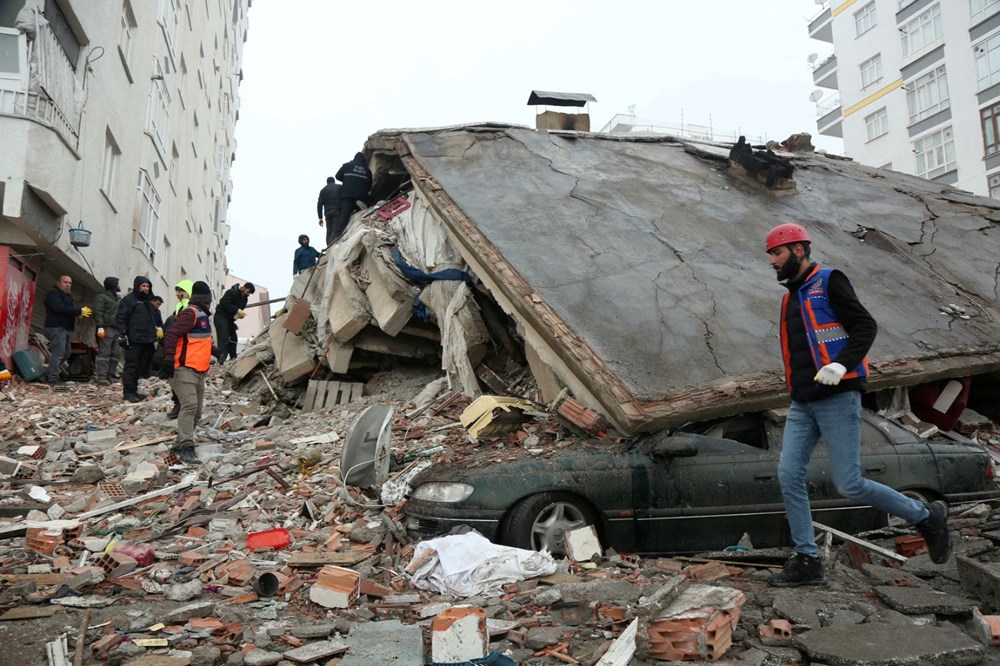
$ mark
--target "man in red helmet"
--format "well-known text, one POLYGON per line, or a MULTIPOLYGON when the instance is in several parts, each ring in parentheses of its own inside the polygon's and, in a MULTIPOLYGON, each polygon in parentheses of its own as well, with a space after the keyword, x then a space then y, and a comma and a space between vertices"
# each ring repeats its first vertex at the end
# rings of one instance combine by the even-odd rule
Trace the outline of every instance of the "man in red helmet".
POLYGON ((831 476, 839 495, 902 518, 915 525, 928 544, 930 557, 936 563, 945 563, 950 553, 950 537, 947 526, 948 506, 942 501, 925 504, 862 476, 860 465, 861 423, 861 394, 867 390, 868 363, 865 357, 877 334, 877 323, 858 299, 847 277, 836 269, 822 268, 810 259, 811 240, 803 226, 787 222, 772 229, 766 238, 766 250, 778 279, 789 289, 782 302, 780 326, 782 352, 791 403, 785 426, 778 474, 795 552, 780 572, 770 576, 769 584, 781 587, 827 584, 815 541, 805 471, 818 440, 823 438, 828 452, 831 476))

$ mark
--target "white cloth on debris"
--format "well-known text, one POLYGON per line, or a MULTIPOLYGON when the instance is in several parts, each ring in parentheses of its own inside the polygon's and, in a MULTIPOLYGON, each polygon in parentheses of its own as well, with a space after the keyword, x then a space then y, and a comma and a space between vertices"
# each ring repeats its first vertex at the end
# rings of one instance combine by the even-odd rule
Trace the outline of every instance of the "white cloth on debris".
POLYGON ((548 575, 556 572, 557 565, 551 554, 546 551, 539 552, 498 545, 491 542, 477 532, 471 531, 460 535, 451 535, 421 542, 416 545, 412 561, 418 561, 426 551, 432 551, 432 556, 411 574, 411 581, 418 588, 461 597, 498 592, 502 585, 538 576, 548 575))

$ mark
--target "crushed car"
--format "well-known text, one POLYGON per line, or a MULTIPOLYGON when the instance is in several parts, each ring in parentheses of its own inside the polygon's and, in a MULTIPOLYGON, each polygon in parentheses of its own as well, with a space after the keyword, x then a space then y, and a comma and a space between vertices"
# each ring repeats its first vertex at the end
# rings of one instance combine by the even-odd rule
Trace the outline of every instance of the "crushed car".
MULTIPOLYGON (((407 530, 418 539, 441 535, 465 524, 497 543, 564 555, 566 532, 591 524, 596 528, 604 546, 631 553, 690 553, 727 548, 748 537, 755 547, 773 547, 791 544, 777 474, 785 410, 768 410, 689 425, 623 442, 586 440, 546 458, 525 457, 495 465, 474 468, 460 461, 435 464, 414 477, 405 510, 407 530)), ((981 445, 960 436, 924 438, 866 409, 862 426, 862 470, 865 475, 921 501, 944 500, 950 504, 999 498, 992 457, 981 445)), ((821 444, 810 462, 808 481, 814 520, 844 532, 855 533, 887 525, 888 517, 869 506, 861 506, 836 494, 824 448, 821 444)))

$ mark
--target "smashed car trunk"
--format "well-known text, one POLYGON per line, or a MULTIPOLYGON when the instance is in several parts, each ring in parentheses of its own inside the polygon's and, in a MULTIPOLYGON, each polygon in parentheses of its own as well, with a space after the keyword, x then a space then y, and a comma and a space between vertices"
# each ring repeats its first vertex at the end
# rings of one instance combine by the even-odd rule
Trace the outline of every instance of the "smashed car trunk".
POLYGON ((748 178, 744 162, 754 162, 753 152, 731 163, 731 146, 685 142, 669 137, 547 133, 512 126, 484 125, 428 130, 386 130, 370 137, 365 147, 376 179, 372 197, 380 204, 355 214, 343 237, 329 248, 316 268, 298 275, 285 310, 290 313, 299 299, 308 300, 312 326, 277 324, 268 332, 282 382, 302 382, 325 364, 333 373, 352 373, 391 357, 441 363, 454 389, 476 398, 483 389, 549 402, 565 388, 585 407, 601 412, 621 434, 649 432, 685 422, 780 406, 787 402, 778 339, 778 312, 783 286, 776 284, 762 245, 767 230, 781 222, 798 221, 811 230, 814 260, 843 269, 879 323, 880 333, 870 354, 873 390, 986 373, 1000 368, 1000 342, 995 335, 999 203, 927 181, 819 155, 761 153, 795 188, 768 188, 766 178, 748 178), (518 392, 518 367, 532 379, 530 389, 518 392), (297 337, 298 343, 277 342, 276 334, 297 337))

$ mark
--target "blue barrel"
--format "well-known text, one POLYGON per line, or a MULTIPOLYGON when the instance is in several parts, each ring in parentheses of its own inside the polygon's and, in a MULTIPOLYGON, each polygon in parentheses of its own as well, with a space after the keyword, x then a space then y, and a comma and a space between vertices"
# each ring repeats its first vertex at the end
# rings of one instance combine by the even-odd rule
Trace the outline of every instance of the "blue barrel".
POLYGON ((22 377, 27 381, 35 381, 43 375, 44 371, 44 366, 38 354, 33 349, 27 349, 14 352, 12 359, 22 377))

